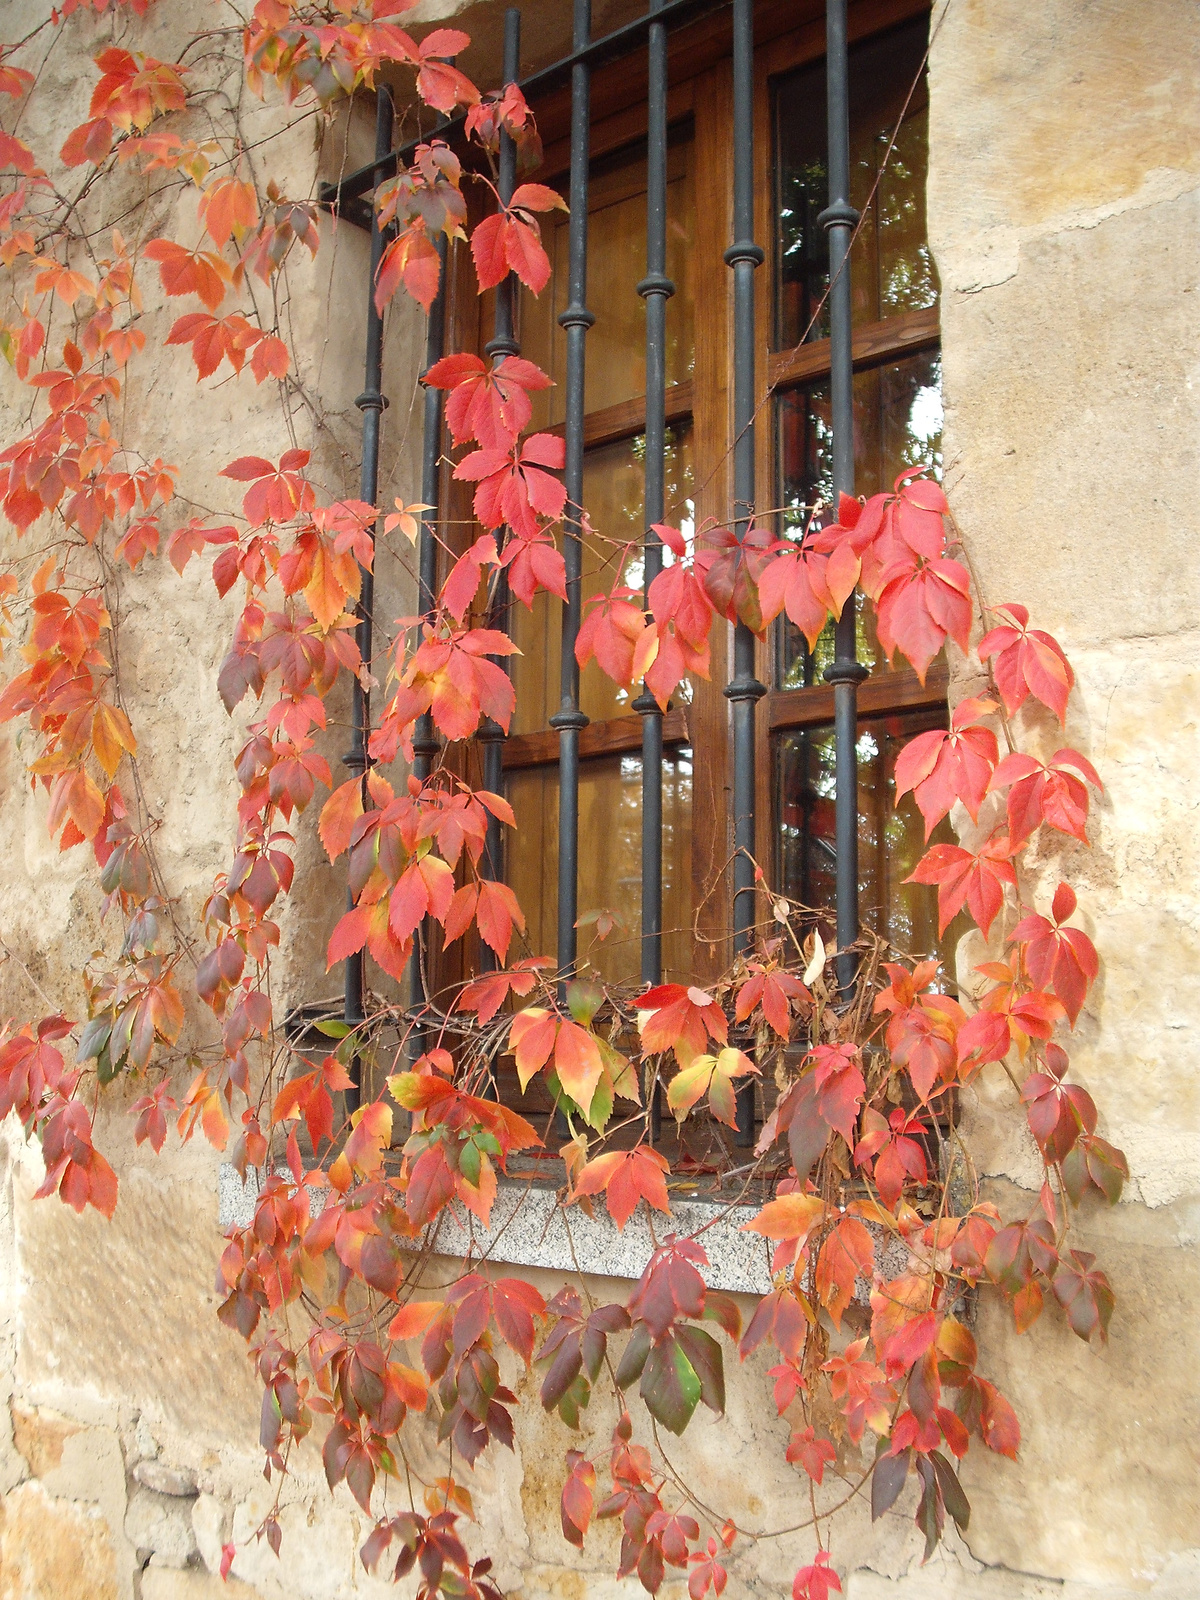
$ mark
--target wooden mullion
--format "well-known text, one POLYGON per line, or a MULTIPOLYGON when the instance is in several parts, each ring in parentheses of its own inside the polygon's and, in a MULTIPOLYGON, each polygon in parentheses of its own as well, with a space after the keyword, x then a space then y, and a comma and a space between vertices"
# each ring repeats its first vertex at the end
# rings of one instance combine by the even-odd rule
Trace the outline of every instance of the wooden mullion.
MULTIPOLYGON (((931 668, 923 686, 914 671, 879 672, 866 679, 858 688, 859 717, 879 716, 925 708, 945 709, 949 674, 944 662, 940 662, 931 668)), ((772 734, 789 729, 817 726, 832 723, 834 714, 834 692, 832 686, 821 685, 809 688, 775 690, 766 697, 768 724, 772 734)))
MULTIPOLYGON (((858 370, 937 346, 940 340, 940 315, 937 306, 908 312, 857 328, 854 333, 852 349, 854 366, 858 370)), ((768 357, 768 375, 771 388, 778 391, 821 379, 828 375, 830 367, 830 340, 821 338, 784 351, 773 352, 768 357)))
MULTIPOLYGON (((645 396, 638 397, 590 412, 584 421, 584 443, 587 450, 637 436, 645 431, 645 396)), ((672 425, 691 420, 693 408, 693 384, 690 379, 669 387, 666 392, 666 421, 672 425)), ((564 435, 564 424, 558 423, 545 427, 544 432, 560 437, 564 435)))
MULTIPOLYGON (((584 759, 641 750, 641 718, 635 715, 622 715, 589 724, 580 734, 580 757, 584 759)), ((511 736, 505 743, 503 753, 505 771, 526 769, 539 766, 556 765, 558 760, 557 734, 552 729, 535 733, 511 736)), ((686 708, 674 708, 664 716, 664 743, 674 747, 692 742, 686 708)))

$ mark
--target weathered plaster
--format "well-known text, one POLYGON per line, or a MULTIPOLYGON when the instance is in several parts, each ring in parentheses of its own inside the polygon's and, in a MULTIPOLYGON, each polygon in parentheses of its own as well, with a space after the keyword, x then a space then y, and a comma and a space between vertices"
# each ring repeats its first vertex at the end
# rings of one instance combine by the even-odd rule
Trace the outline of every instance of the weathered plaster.
MULTIPOLYGON (((1064 643, 1079 675, 1065 736, 1046 721, 1021 724, 1040 750, 1075 744, 1098 765, 1107 790, 1094 806, 1091 853, 1073 847, 1036 863, 1042 898, 1068 864, 1104 969, 1068 1049, 1132 1167, 1128 1200, 1112 1212, 1088 1203, 1083 1235, 1110 1272, 1120 1300, 1108 1349, 1087 1351, 1050 1315, 1020 1340, 985 1306, 978 1327, 985 1369, 1013 1399, 1025 1427, 1021 1467, 973 1452, 967 1472, 973 1522, 922 1568, 909 1495, 874 1527, 859 1497, 834 1527, 834 1550, 848 1600, 1186 1600, 1200 1593, 1195 1310, 1200 1294, 1200 1108, 1198 1101, 1200 922, 1197 445, 1200 21, 1188 0, 949 0, 931 51, 930 226, 942 284, 948 486, 989 600, 1022 599, 1064 643)), ((113 1223, 31 1199, 41 1164, 10 1123, 0 1134, 0 1599, 319 1600, 396 1592, 364 1574, 356 1554, 368 1524, 343 1487, 329 1497, 315 1449, 304 1452, 284 1495, 282 1564, 249 1538, 270 1501, 255 1446, 257 1392, 237 1339, 214 1321, 218 1158, 201 1143, 157 1158, 135 1149, 120 1107, 100 1127, 123 1184, 113 1223), (229 1585, 216 1577, 223 1542, 240 1543, 229 1585)), ((226 856, 238 729, 219 708, 214 683, 234 605, 217 601, 202 560, 179 579, 150 565, 123 581, 122 681, 145 733, 147 795, 163 822, 164 869, 183 918, 193 918, 226 856)), ((557 1469, 567 1440, 536 1404, 524 1407, 515 1455, 491 1451, 476 1469, 474 1550, 495 1555, 501 1584, 523 1599, 604 1600, 636 1591, 614 1580, 615 1534, 605 1523, 577 1556, 559 1533, 557 1469)), ((313 407, 292 417, 329 494, 356 493, 366 257, 362 235, 343 228, 291 276, 291 324, 313 407)), ((0 934, 54 999, 77 1004, 79 967, 106 936, 76 862, 45 841, 44 801, 28 793, 11 727, 0 734, 0 828, 10 848, 0 934)), ((235 453, 280 451, 278 397, 250 385, 195 384, 188 351, 176 350, 131 382, 129 405, 145 452, 180 464, 182 493, 227 510, 215 471, 235 453)), ((789 1424, 773 1418, 762 1359, 729 1371, 729 1417, 720 1425, 702 1411, 670 1458, 709 1501, 765 1534, 807 1519, 807 1487, 782 1457, 789 1424)), ((1030 1205, 1037 1172, 1003 1080, 965 1095, 964 1128, 976 1166, 1004 1204, 1030 1205)), ((420 318, 401 308, 389 317, 384 491, 415 499, 420 318)), ((322 950, 343 889, 308 843, 316 888, 288 916, 277 979, 289 1002, 325 993, 322 950)), ((808 1533, 739 1544, 727 1594, 778 1597, 811 1544, 808 1533)), ((26 129, 40 148, 56 149, 75 117, 65 109, 84 56, 77 44, 52 58, 50 90, 26 129)), ((146 47, 167 58, 192 12, 178 0, 158 0, 146 47)), ((4 1011, 28 1012, 28 982, 12 960, 0 969, 4 1011)), ((380 587, 393 616, 411 609, 399 569, 381 569, 380 587)), ((289 152, 298 191, 314 176, 313 152, 297 140, 289 152)), ((366 119, 351 125, 346 165, 368 154, 366 119)), ((613 1419, 600 1407, 587 1438, 598 1451, 613 1419)), ((531 1400, 535 1383, 511 1361, 505 1379, 531 1400)), ((418 1471, 435 1461, 430 1438, 411 1443, 418 1471)), ((423 0, 427 21, 453 14, 453 0, 423 0)), ((628 1283, 595 1278, 593 1293, 619 1299, 628 1283)), ((270 131, 275 111, 251 108, 254 131, 270 131)), ((159 335, 175 313, 147 299, 159 335)), ((531 1273, 549 1295, 562 1275, 531 1273)))

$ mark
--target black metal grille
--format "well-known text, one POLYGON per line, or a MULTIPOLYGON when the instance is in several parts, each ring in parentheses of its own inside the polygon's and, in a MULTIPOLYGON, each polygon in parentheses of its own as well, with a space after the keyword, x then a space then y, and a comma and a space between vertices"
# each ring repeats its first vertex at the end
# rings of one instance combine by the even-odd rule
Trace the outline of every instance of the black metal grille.
MULTIPOLYGON (((506 11, 504 82, 518 81, 529 100, 570 78, 571 91, 568 303, 558 320, 566 332, 564 552, 567 590, 561 637, 561 703, 549 722, 559 735, 558 969, 564 983, 576 964, 580 732, 589 722, 580 708, 575 642, 580 627, 586 338, 597 317, 586 305, 591 72, 594 66, 645 46, 648 55, 646 275, 636 287, 646 302, 644 581, 647 590, 662 566, 662 545, 652 526, 664 517, 666 335, 668 302, 676 287, 666 275, 667 30, 720 7, 711 0, 652 0, 646 16, 597 41, 591 38, 591 0, 574 0, 572 55, 529 78, 519 80, 520 13, 506 11)), ((754 0, 722 0, 732 11, 733 125, 733 239, 723 257, 733 274, 733 530, 744 537, 755 514, 755 273, 765 254, 754 238, 754 0)), ((829 243, 830 374, 835 492, 854 494, 851 313, 848 255, 858 214, 850 205, 846 0, 826 0, 830 204, 821 215, 829 243)), ((845 994, 853 987, 858 930, 857 689, 868 670, 856 659, 855 605, 849 601, 836 628, 835 660, 825 673, 835 691, 838 982, 845 994)), ((743 954, 753 945, 755 922, 755 706, 766 690, 755 674, 755 634, 742 622, 735 624, 732 678, 723 690, 731 704, 734 863, 731 914, 734 951, 743 954)), ((320 195, 347 220, 372 229, 365 390, 356 403, 363 409, 362 498, 375 502, 380 444, 382 324, 373 302, 374 278, 385 238, 364 200, 411 156, 416 143, 392 150, 393 102, 383 87, 377 103, 375 160, 320 195)), ((633 705, 642 717, 641 977, 649 985, 662 979, 662 712, 645 687, 633 705)), ((419 539, 419 606, 431 614, 436 596, 438 500, 443 420, 440 390, 425 388, 422 499, 429 505, 419 539)), ((494 336, 485 348, 495 362, 519 351, 514 335, 515 281, 510 277, 496 292, 494 336)), ((370 698, 355 684, 352 746, 344 761, 354 774, 366 774, 370 698)), ((481 730, 485 787, 499 791, 502 780, 502 729, 489 722, 481 730)), ((360 1023, 364 1012, 362 954, 345 963, 345 1020, 360 1023)), ((446 270, 427 325, 426 368, 444 354, 446 270)), ((426 779, 438 747, 428 713, 414 737, 414 774, 426 779)), ((410 978, 412 1007, 424 1002, 427 929, 415 941, 410 978)), ((372 587, 366 573, 359 611, 359 646, 365 661, 371 657, 372 587)), ((512 198, 516 153, 510 137, 502 135, 499 174, 500 201, 512 198)), ((753 1143, 753 1087, 738 1096, 737 1143, 753 1143)), ((489 598, 492 626, 501 626, 508 607, 502 575, 489 598)), ((487 840, 485 871, 500 872, 500 837, 494 824, 487 840)), ((434 133, 445 135, 462 119, 449 117, 434 133)))

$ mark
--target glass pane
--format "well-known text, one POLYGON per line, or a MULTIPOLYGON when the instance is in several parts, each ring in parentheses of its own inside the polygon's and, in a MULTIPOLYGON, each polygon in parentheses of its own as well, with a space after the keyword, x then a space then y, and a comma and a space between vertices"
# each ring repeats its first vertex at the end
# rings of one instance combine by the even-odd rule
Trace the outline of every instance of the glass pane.
MULTIPOLYGON (((828 282, 828 241, 816 218, 828 203, 825 71, 823 60, 778 81, 775 94, 777 211, 779 219, 776 336, 780 348, 829 335, 824 313, 810 330, 808 326, 828 282)), ((896 313, 935 305, 938 293, 936 272, 927 242, 925 193, 928 141, 928 98, 924 77, 912 99, 872 205, 856 240, 850 266, 854 323, 874 322, 896 313)), ((851 204, 865 211, 910 87, 920 67, 927 42, 928 18, 921 18, 850 50, 851 204)))
MULTIPOLYGON (((589 760, 581 764, 579 803, 579 914, 606 909, 621 920, 603 943, 595 939, 595 926, 579 929, 580 966, 587 960, 606 982, 637 982, 640 972, 641 758, 630 755, 589 760)), ((506 790, 518 823, 506 840, 506 875, 526 915, 528 953, 555 955, 557 928, 558 780, 554 766, 511 773, 506 790)), ((663 966, 667 978, 679 978, 688 971, 691 940, 690 856, 691 846, 692 753, 685 748, 667 752, 663 761, 663 966)))
MULTIPOLYGON (((857 491, 866 496, 890 490, 897 475, 906 468, 929 464, 941 478, 942 401, 940 355, 934 350, 857 373, 854 379, 855 470, 857 491)), ((786 393, 776 403, 782 536, 799 536, 815 503, 832 503, 832 462, 828 380, 786 393)), ((793 688, 820 682, 823 670, 833 659, 833 628, 828 625, 811 656, 801 633, 784 617, 779 621, 779 687, 793 688)), ((859 658, 875 670, 888 669, 876 641, 872 617, 859 595, 859 658)))
MULTIPOLYGON (((644 437, 640 436, 589 451, 584 464, 584 502, 595 536, 584 543, 582 593, 585 600, 612 587, 616 564, 621 563, 625 585, 639 590, 642 584, 643 490, 644 437)), ((514 734, 541 731, 560 704, 560 653, 562 602, 552 595, 538 593, 532 611, 514 601, 509 619, 512 636, 523 654, 510 658, 517 700, 511 730, 514 734)), ((666 453, 666 501, 669 518, 689 532, 692 518, 691 428, 668 429, 666 453)), ((581 674, 580 707, 593 722, 629 713, 630 692, 614 684, 592 660, 581 674)))
MULTIPOLYGON (((949 925, 945 939, 939 940, 936 887, 904 884, 925 850, 923 821, 910 792, 896 806, 894 770, 897 753, 914 734, 946 723, 943 715, 920 713, 861 721, 858 730, 859 887, 861 923, 907 955, 936 955, 946 960, 968 924, 961 916, 949 925)), ((836 885, 835 806, 835 739, 831 725, 785 733, 777 743, 778 876, 785 893, 819 913, 824 933, 833 938, 836 885)), ((933 832, 930 843, 956 842, 947 818, 933 832)))
MULTIPOLYGON (((643 155, 604 171, 594 171, 590 191, 587 304, 597 318, 586 339, 585 403, 588 413, 644 395, 645 389, 645 306, 635 287, 646 274, 646 163, 643 155)), ((543 239, 553 267, 553 278, 537 298, 522 290, 520 309, 522 354, 543 368, 557 386, 534 397, 533 426, 548 427, 564 419, 565 334, 556 321, 568 297, 568 218, 557 212, 542 219, 543 239)), ((691 270, 693 227, 690 143, 674 143, 668 153, 667 275, 676 283, 676 293, 667 303, 666 381, 670 386, 691 376, 693 358, 693 310, 691 270)))

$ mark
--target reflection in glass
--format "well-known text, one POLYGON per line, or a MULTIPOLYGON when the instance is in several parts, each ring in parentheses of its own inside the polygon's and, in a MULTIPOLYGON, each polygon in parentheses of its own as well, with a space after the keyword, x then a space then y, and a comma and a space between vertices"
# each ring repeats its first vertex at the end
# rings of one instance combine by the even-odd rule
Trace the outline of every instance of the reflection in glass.
MULTIPOLYGON (((939 941, 936 888, 904 883, 925 851, 923 820, 910 792, 895 806, 895 760, 907 740, 927 728, 946 725, 943 714, 918 713, 904 716, 860 720, 858 730, 859 893, 862 924, 906 954, 947 957, 960 933, 961 916, 949 925, 945 939, 939 941)), ((778 877, 785 893, 820 913, 823 932, 832 939, 836 881, 835 808, 835 743, 833 727, 828 725, 788 732, 779 739, 777 753, 778 877)), ((955 842, 945 818, 932 835, 930 843, 955 842)))
MULTIPOLYGON (((857 373, 854 378, 855 469, 858 492, 865 496, 890 490, 897 475, 905 468, 930 465, 940 479, 942 460, 941 356, 932 350, 857 373)), ((797 537, 802 533, 811 507, 818 502, 832 504, 832 448, 828 380, 789 392, 777 400, 778 454, 780 473, 781 535, 797 537)), ((778 625, 779 685, 790 689, 817 683, 833 656, 833 628, 828 625, 811 656, 799 631, 784 616, 778 625)), ((858 658, 875 670, 887 670, 874 633, 873 618, 858 595, 858 658)))
MULTIPOLYGON (((640 590, 642 582, 644 436, 591 450, 585 455, 583 497, 594 536, 584 541, 582 593, 585 601, 612 588, 619 562, 623 586, 640 590)), ((511 635, 523 654, 509 658, 517 698, 511 733, 529 733, 545 728, 560 702, 561 600, 538 592, 531 612, 514 600, 509 619, 511 635)), ((667 429, 665 488, 669 519, 689 533, 692 519, 692 476, 690 428, 667 429)), ((613 683, 592 660, 581 674, 580 707, 593 722, 630 713, 630 691, 613 683)))
MULTIPOLYGON (((641 756, 625 755, 583 761, 579 777, 579 915, 604 909, 617 914, 622 924, 598 942, 594 924, 579 928, 580 966, 586 959, 606 982, 635 982, 640 973, 641 756)), ((506 875, 527 918, 526 944, 530 954, 554 954, 557 938, 558 783, 556 766, 513 772, 507 780, 507 795, 516 817, 516 830, 506 830, 506 875)), ((690 844, 693 752, 684 748, 666 752, 663 762, 663 962, 665 978, 678 980, 690 970, 691 937, 690 844)))
MULTIPOLYGON (((588 335, 585 374, 585 409, 590 412, 639 397, 645 392, 645 303, 635 290, 646 271, 646 161, 642 155, 632 161, 623 156, 615 167, 593 172, 588 221, 588 305, 597 318, 588 335)), ((549 374, 557 386, 535 397, 533 427, 545 427, 563 422, 566 341, 556 317, 566 308, 568 288, 568 218, 557 211, 542 220, 543 237, 554 273, 538 298, 523 290, 520 303, 521 353, 549 374)), ((667 274, 677 285, 667 310, 666 382, 670 386, 690 377, 693 360, 693 308, 691 270, 693 227, 690 143, 675 143, 668 150, 667 237, 667 274)))
MULTIPOLYGON (((924 16, 850 50, 851 203, 863 212, 878 178, 878 190, 854 246, 851 268, 853 318, 856 324, 874 322, 902 312, 934 306, 938 293, 936 270, 927 244, 925 192, 928 149, 928 97, 924 74, 916 90, 881 179, 880 171, 906 98, 921 65, 927 41, 928 21, 924 16)), ((808 328, 828 282, 828 240, 816 219, 828 202, 825 70, 823 60, 779 80, 775 91, 777 212, 779 218, 776 346, 789 349, 805 338, 829 337, 825 312, 808 328)))

